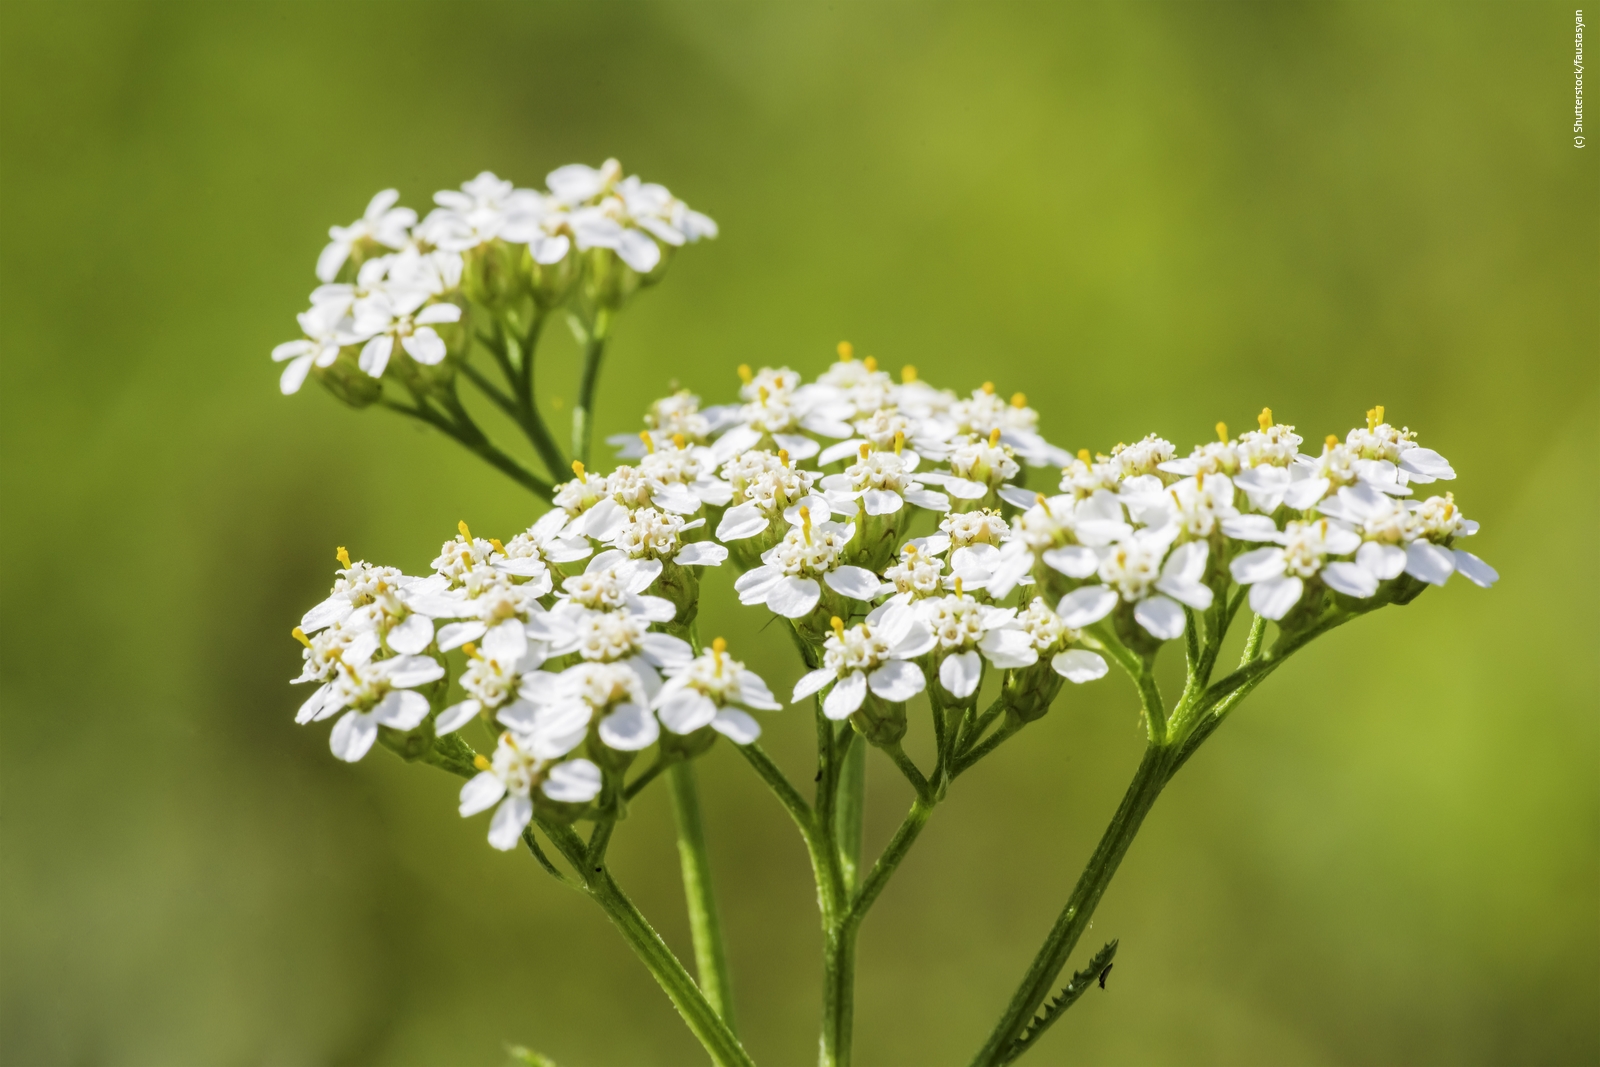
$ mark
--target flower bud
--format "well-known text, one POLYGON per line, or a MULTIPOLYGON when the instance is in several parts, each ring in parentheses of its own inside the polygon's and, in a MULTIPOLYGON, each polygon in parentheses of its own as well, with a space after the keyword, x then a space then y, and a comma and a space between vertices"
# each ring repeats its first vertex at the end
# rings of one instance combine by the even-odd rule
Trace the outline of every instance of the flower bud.
POLYGON ((1005 702, 1007 719, 1021 724, 1035 721, 1045 716, 1066 680, 1052 669, 1046 658, 1031 666, 1007 671, 1003 682, 1001 699, 1005 702))
POLYGON ((849 717, 855 730, 870 743, 880 747, 898 743, 907 732, 906 706, 904 702, 888 702, 869 692, 858 710, 849 717))

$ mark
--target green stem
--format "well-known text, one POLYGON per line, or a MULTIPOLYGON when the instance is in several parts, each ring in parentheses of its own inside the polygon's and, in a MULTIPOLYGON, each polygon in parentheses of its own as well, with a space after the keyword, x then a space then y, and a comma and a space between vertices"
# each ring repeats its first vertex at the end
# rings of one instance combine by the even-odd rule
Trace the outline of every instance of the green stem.
POLYGON ((381 403, 385 407, 423 422, 439 430, 476 454, 547 502, 551 501, 553 491, 551 485, 523 467, 516 460, 493 445, 459 405, 459 400, 452 406, 459 415, 457 419, 451 419, 418 403, 415 407, 385 398, 381 403))
POLYGON ((858 926, 904 858, 926 824, 933 810, 933 805, 918 798, 913 805, 893 837, 877 860, 853 901, 844 921, 849 926, 858 926))
POLYGON ((609 330, 609 312, 603 309, 596 313, 595 321, 587 327, 584 360, 577 399, 572 418, 572 453, 577 460, 588 463, 592 436, 594 400, 609 330))
POLYGON ((1168 764, 1173 754, 1164 744, 1150 744, 1123 799, 1079 879, 1067 903, 988 1040, 972 1061, 974 1067, 995 1067, 1008 1061, 1011 1048, 1052 991, 1055 983, 1146 816, 1168 780, 1168 764))
POLYGON ((853 729, 845 737, 848 746, 841 764, 838 800, 835 812, 836 835, 841 869, 846 892, 854 893, 859 880, 864 807, 866 745, 854 739, 853 729))
POLYGON ((521 340, 521 361, 514 383, 517 402, 521 411, 519 422, 554 482, 564 480, 570 469, 568 463, 554 437, 539 412, 534 393, 534 368, 536 349, 550 311, 543 308, 536 308, 528 330, 521 340))
POLYGON ((668 773, 678 834, 678 848, 700 986, 707 1000, 731 1031, 736 1031, 733 1014, 732 989, 720 924, 714 898, 698 790, 693 762, 681 761, 673 765, 668 773))

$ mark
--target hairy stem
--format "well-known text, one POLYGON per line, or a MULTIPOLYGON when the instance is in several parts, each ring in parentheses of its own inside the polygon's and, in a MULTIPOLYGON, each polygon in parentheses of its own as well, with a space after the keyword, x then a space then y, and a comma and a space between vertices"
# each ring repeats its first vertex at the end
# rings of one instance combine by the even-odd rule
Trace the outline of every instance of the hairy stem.
POLYGON ((1010 1059, 1010 1050, 1039 1008, 1051 994, 1056 981, 1146 816, 1166 783, 1171 750, 1159 743, 1149 745, 1124 797, 1083 872, 1065 906, 986 1043, 972 1061, 974 1067, 997 1067, 1010 1059))
POLYGON ((720 923, 714 897, 697 784, 692 761, 674 763, 668 774, 678 834, 678 847, 700 988, 712 1007, 732 1031, 736 1031, 733 1014, 732 991, 720 923))
POLYGON ((853 730, 844 737, 848 747, 841 763, 838 797, 835 812, 836 836, 841 872, 847 893, 853 893, 858 885, 864 812, 866 744, 854 738, 853 730))

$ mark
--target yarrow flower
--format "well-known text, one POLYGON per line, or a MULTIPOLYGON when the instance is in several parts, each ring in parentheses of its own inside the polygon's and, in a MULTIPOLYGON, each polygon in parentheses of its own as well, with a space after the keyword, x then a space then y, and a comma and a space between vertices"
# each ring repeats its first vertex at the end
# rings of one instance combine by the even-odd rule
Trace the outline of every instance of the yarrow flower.
POLYGON ((928 650, 931 636, 925 628, 919 628, 914 614, 888 606, 876 610, 866 621, 846 630, 838 617, 832 618, 833 633, 825 639, 823 666, 802 677, 793 690, 792 701, 796 703, 825 689, 830 689, 822 705, 826 718, 842 720, 859 710, 869 691, 886 701, 903 702, 923 691, 927 683, 920 669, 906 661, 928 650))
POLYGON ((714 640, 710 648, 694 659, 667 670, 668 677, 655 698, 654 706, 661 723, 674 733, 686 734, 708 726, 739 744, 749 744, 759 737, 761 728, 754 718, 740 708, 777 711, 781 708, 762 679, 726 654, 726 642, 720 637, 714 640))
POLYGON ((464 785, 460 792, 459 813, 466 818, 496 806, 488 836, 489 844, 503 852, 514 848, 534 814, 534 790, 556 803, 582 804, 594 799, 601 789, 603 780, 600 769, 588 759, 578 758, 559 762, 541 758, 518 742, 517 736, 508 731, 501 735, 492 759, 479 755, 476 760, 480 773, 464 785))

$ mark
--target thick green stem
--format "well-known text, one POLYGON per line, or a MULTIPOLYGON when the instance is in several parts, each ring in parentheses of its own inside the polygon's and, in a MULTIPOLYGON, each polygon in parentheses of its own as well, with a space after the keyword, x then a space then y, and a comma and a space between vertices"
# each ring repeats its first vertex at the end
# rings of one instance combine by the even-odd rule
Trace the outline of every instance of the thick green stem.
POLYGON ((823 1018, 818 1060, 819 1067, 848 1067, 852 1059, 853 1001, 856 941, 856 926, 836 922, 824 928, 824 991, 823 1018))
POLYGON ((852 927, 859 925, 920 834, 933 810, 933 805, 918 797, 897 831, 876 862, 855 898, 845 919, 845 924, 852 927))
POLYGON ((609 312, 603 309, 597 312, 594 322, 588 325, 586 333, 584 359, 577 400, 572 416, 572 453, 577 460, 588 463, 593 427, 594 402, 609 329, 609 312))
POLYGON ((1174 753, 1162 744, 1149 745, 1130 786, 1066 904, 1003 1015, 973 1062, 974 1067, 997 1067, 1009 1060, 1009 1050, 1052 991, 1055 983, 1146 816, 1168 779, 1168 764, 1174 753))
POLYGON ((842 876, 847 893, 853 893, 859 882, 864 806, 866 744, 854 738, 853 731, 845 739, 852 740, 841 763, 838 797, 835 812, 836 837, 842 876))
POLYGON ((736 1031, 733 1014, 732 991, 721 929, 714 897, 695 772, 691 760, 674 763, 668 773, 678 834, 678 848, 700 987, 707 1001, 732 1031, 736 1031))

